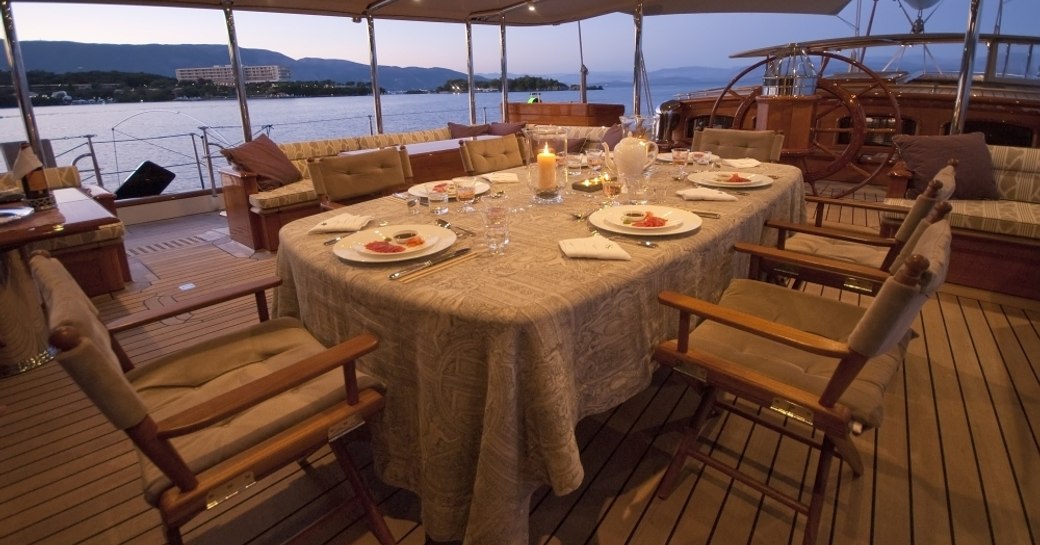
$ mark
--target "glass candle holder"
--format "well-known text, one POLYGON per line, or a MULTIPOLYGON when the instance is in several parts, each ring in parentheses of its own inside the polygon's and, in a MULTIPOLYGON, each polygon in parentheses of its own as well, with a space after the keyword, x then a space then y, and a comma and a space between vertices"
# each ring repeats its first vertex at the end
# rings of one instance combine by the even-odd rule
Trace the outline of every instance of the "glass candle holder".
POLYGON ((528 185, 533 195, 532 201, 538 204, 549 204, 562 202, 562 190, 567 182, 566 160, 567 146, 567 131, 561 127, 544 126, 526 130, 528 169, 528 185))

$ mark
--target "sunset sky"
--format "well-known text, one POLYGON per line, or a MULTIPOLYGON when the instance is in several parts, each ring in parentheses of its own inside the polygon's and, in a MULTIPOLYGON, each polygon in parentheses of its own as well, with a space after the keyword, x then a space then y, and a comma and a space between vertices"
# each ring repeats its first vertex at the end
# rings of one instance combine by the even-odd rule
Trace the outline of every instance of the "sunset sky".
MULTIPOLYGON (((724 14, 646 17, 644 28, 644 51, 648 70, 696 65, 725 67, 747 65, 747 60, 727 57, 737 51, 804 40, 852 35, 858 5, 862 2, 862 24, 864 28, 872 0, 855 0, 838 16, 724 14)), ((227 44, 227 36, 222 11, 114 6, 90 6, 41 2, 12 2, 18 39, 137 44, 152 43, 227 44)), ((368 63, 367 27, 344 18, 260 13, 241 11, 234 13, 240 47, 270 49, 297 59, 305 57, 336 58, 368 63)), ((378 61, 385 65, 433 67, 437 66, 466 71, 464 25, 452 24, 412 23, 376 19, 378 61)), ((580 67, 577 23, 554 27, 518 28, 507 31, 508 71, 532 74, 574 72, 580 67)), ((593 73, 632 70, 634 30, 631 16, 609 15, 581 23, 585 64, 593 73)), ((1036 35, 1040 30, 1040 0, 1005 0, 1002 33, 1036 35)), ((933 32, 964 32, 967 24, 969 0, 941 0, 936 9, 925 10, 926 30, 933 32)), ((500 71, 498 27, 474 26, 475 72, 484 73, 500 71)), ((914 19, 918 11, 897 0, 878 0, 873 34, 909 32, 910 22, 900 6, 914 19)), ((999 0, 983 1, 981 32, 993 32, 999 0)))

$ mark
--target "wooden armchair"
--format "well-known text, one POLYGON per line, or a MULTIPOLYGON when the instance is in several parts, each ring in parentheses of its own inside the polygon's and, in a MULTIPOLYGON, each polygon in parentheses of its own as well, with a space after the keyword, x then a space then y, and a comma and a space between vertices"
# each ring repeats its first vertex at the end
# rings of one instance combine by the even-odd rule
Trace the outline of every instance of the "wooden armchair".
POLYGON ((467 175, 473 176, 521 166, 525 163, 516 134, 510 134, 497 138, 470 140, 460 140, 459 143, 463 166, 467 175))
POLYGON ((323 209, 329 210, 376 196, 380 196, 407 189, 411 184, 413 176, 408 154, 405 146, 397 147, 392 146, 376 150, 369 150, 316 159, 308 162, 309 174, 323 209))
POLYGON ((806 281, 873 295, 879 289, 900 254, 912 247, 914 233, 922 223, 926 225, 944 218, 951 208, 946 201, 954 186, 955 167, 951 164, 943 169, 915 201, 911 209, 870 202, 813 196, 807 196, 805 201, 816 204, 815 221, 811 225, 774 220, 766 222, 766 226, 778 229, 776 250, 752 244, 738 244, 738 250, 758 257, 752 277, 790 283, 796 288, 806 281), (826 207, 848 207, 858 210, 879 212, 902 220, 892 236, 882 232, 823 224, 826 207))
POLYGON ((285 466, 297 462, 329 443, 355 492, 353 501, 363 506, 368 524, 382 545, 395 542, 344 446, 348 435, 383 408, 383 398, 374 379, 355 369, 355 359, 377 348, 377 339, 365 333, 326 350, 293 318, 268 319, 265 290, 281 283, 278 278, 258 280, 212 292, 207 296, 132 315, 105 325, 98 319, 97 310, 58 261, 43 252, 35 252, 29 265, 47 308, 51 344, 60 350, 56 358, 113 425, 125 432, 139 450, 145 499, 160 512, 165 537, 171 545, 181 544, 180 527, 196 515, 285 466), (113 334, 224 301, 254 295, 261 323, 190 346, 135 369, 113 334))
MULTIPOLYGON (((858 477, 864 467, 850 435, 881 424, 884 391, 903 361, 909 328, 925 301, 944 281, 949 259, 951 235, 947 220, 932 225, 923 233, 912 257, 886 282, 868 309, 755 280, 737 279, 728 286, 717 305, 673 292, 660 293, 660 302, 679 311, 678 338, 660 343, 653 357, 701 392, 701 401, 691 417, 658 490, 658 497, 667 498, 679 481, 688 456, 807 516, 803 544, 812 545, 816 538, 833 455, 841 456, 858 477), (705 449, 701 433, 707 419, 719 408, 754 421, 769 429, 820 450, 810 501, 804 502, 801 490, 792 493, 779 490, 762 481, 759 468, 751 476, 740 471, 752 462, 736 468, 712 456, 715 449, 705 449), (693 316, 702 319, 696 327, 691 327, 693 316)), ((798 483, 798 477, 779 480, 798 483)))

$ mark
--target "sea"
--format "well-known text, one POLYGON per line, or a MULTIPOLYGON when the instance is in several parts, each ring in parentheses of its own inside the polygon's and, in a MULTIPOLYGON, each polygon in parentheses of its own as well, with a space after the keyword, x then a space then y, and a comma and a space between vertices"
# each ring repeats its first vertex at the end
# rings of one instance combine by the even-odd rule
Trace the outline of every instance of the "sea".
MULTIPOLYGON (((218 151, 244 142, 239 104, 234 99, 150 103, 103 103, 40 107, 33 110, 40 136, 49 142, 57 166, 76 165, 85 184, 98 184, 114 191, 147 160, 175 173, 176 177, 163 194, 219 187, 219 178, 214 179, 215 169, 228 164, 218 151)), ((276 143, 372 134, 377 133, 372 96, 352 97, 282 98, 249 98, 248 111, 253 134, 267 133, 276 143)), ((381 96, 384 133, 443 127, 449 122, 468 123, 468 94, 393 94, 381 96)), ((722 82, 693 88, 668 85, 651 86, 649 96, 642 96, 643 112, 683 93, 726 85, 722 82)), ((632 87, 622 85, 587 91, 589 103, 625 104, 627 113, 632 113, 632 87)), ((25 130, 18 108, 0 109, 0 142, 24 142, 25 130)), ((497 93, 476 94, 477 123, 501 121, 501 95, 497 93)), ((576 102, 581 99, 577 91, 540 92, 542 102, 576 102)), ((509 102, 525 102, 530 94, 526 92, 510 92, 509 102)))

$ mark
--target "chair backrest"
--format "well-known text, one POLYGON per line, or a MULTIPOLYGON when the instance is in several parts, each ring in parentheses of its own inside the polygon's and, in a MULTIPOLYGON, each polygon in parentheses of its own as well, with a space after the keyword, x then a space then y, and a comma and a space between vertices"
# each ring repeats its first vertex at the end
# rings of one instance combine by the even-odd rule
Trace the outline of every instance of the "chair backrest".
POLYGON ((81 187, 81 180, 78 169, 74 166, 60 166, 62 167, 45 168, 44 173, 47 183, 48 188, 53 189, 76 187, 81 187))
POLYGON ((923 230, 911 256, 887 279, 862 317, 849 335, 848 344, 853 354, 844 358, 829 381, 820 399, 822 406, 833 406, 852 382, 869 359, 889 351, 906 336, 912 324, 926 301, 944 282, 948 271, 952 236, 949 221, 942 220, 930 224, 923 230))
POLYGON ((322 200, 336 202, 362 196, 387 193, 405 188, 409 183, 411 169, 406 150, 393 146, 377 150, 319 158, 308 163, 309 173, 316 192, 322 200))
POLYGON ((955 189, 955 164, 950 164, 939 171, 922 193, 915 198, 913 205, 903 220, 894 237, 902 246, 909 240, 922 220, 928 216, 939 202, 946 201, 955 189))
POLYGON ((64 267, 57 259, 40 252, 30 258, 30 268, 47 310, 49 329, 53 332, 61 331, 65 335, 74 334, 78 336, 78 342, 57 354, 56 359, 108 419, 119 429, 127 429, 140 423, 149 414, 144 404, 126 379, 106 328, 99 318, 97 309, 64 267))
POLYGON ((748 130, 709 128, 705 128, 695 132, 691 148, 696 151, 706 151, 711 152, 723 158, 751 158, 766 162, 775 162, 780 160, 783 143, 783 135, 772 130, 748 130))
POLYGON ((460 150, 463 166, 467 174, 472 176, 521 166, 525 163, 516 134, 510 134, 497 138, 470 140, 460 140, 460 150))

